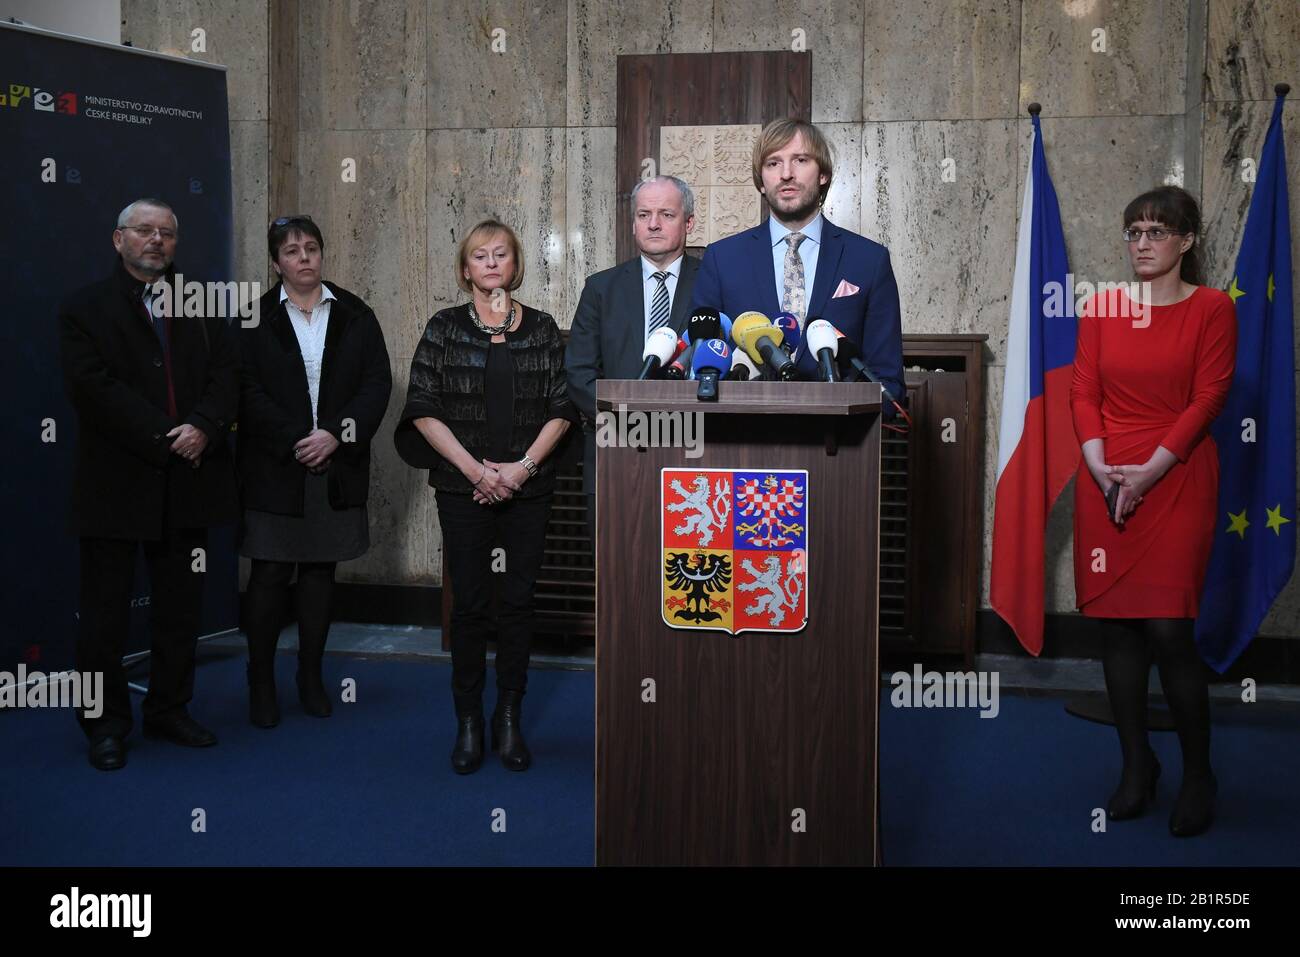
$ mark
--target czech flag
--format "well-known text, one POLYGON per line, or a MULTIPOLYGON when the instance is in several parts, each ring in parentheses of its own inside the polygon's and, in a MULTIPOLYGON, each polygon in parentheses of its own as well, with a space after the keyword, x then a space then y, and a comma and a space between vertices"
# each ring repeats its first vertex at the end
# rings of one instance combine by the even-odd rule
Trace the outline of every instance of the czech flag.
POLYGON ((1021 211, 1011 303, 998 454, 990 593, 991 607, 1008 623, 1025 649, 1036 657, 1042 650, 1045 606, 1045 531, 1049 510, 1078 467, 1081 451, 1073 429, 1069 398, 1077 331, 1065 244, 1057 197, 1047 169, 1039 116, 1032 114, 1034 138, 1021 211))

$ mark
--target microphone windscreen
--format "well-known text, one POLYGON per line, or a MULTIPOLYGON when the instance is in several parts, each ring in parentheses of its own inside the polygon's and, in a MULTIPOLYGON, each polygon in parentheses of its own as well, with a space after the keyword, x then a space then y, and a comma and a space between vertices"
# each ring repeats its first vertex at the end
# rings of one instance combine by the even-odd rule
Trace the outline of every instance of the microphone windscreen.
POLYGON ((803 338, 798 318, 793 313, 783 312, 772 320, 774 326, 781 329, 784 337, 783 342, 785 350, 792 355, 797 352, 803 338))
POLYGON ((721 339, 714 338, 701 341, 695 349, 691 365, 697 377, 701 371, 708 369, 716 370, 720 374, 726 374, 731 368, 733 351, 730 346, 721 339))
POLYGON ((830 349, 833 355, 838 354, 838 337, 835 329, 827 320, 817 319, 807 325, 805 340, 808 352, 814 356, 818 356, 823 349, 830 349))
POLYGON ((667 363, 675 354, 678 344, 678 336, 673 330, 667 327, 660 327, 652 332, 646 341, 642 356, 643 360, 653 357, 657 359, 661 365, 667 363))
POLYGON ((756 311, 750 311, 740 315, 733 323, 733 339, 738 346, 745 350, 758 366, 763 364, 758 348, 758 341, 764 337, 770 338, 774 345, 781 345, 783 334, 780 329, 772 325, 766 316, 756 311))
POLYGON ((742 366, 748 370, 750 379, 757 379, 761 377, 761 374, 753 361, 742 348, 735 348, 732 352, 732 365, 733 369, 742 366))

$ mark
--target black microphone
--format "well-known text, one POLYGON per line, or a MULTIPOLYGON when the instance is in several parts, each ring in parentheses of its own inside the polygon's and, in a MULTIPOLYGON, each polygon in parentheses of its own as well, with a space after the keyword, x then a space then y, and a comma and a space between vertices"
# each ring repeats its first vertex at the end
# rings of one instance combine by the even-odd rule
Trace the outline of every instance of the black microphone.
POLYGON ((680 380, 685 379, 688 368, 684 360, 683 353, 687 350, 688 346, 685 340, 679 338, 677 342, 677 351, 675 356, 664 369, 664 378, 671 380, 680 380))
POLYGON ((688 319, 684 336, 687 342, 693 344, 705 340, 722 338, 723 332, 721 317, 719 310, 706 306, 701 306, 693 310, 688 319))
POLYGON ((885 385, 874 375, 861 359, 861 352, 856 344, 839 330, 835 329, 838 345, 837 355, 840 359, 847 360, 862 378, 880 385, 882 390, 882 395, 892 403, 899 404, 897 400, 885 385))

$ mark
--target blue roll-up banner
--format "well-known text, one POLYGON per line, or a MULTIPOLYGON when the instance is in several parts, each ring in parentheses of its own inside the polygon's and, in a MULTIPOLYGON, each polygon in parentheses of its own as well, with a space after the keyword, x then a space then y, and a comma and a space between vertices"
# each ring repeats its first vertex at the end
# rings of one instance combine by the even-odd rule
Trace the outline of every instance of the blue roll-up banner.
MULTIPOLYGON (((67 293, 108 275, 117 261, 111 238, 119 211, 135 198, 156 196, 174 207, 182 227, 174 261, 179 272, 210 280, 232 280, 232 199, 226 73, 221 67, 0 23, 0 185, 5 197, 0 239, 0 364, 0 451, 0 543, 0 671, 12 672, 19 663, 47 672, 72 668, 77 624, 79 579, 78 542, 66 528, 77 422, 63 391, 56 313, 67 293)), ((209 542, 202 635, 237 627, 238 580, 233 529, 213 529, 209 542)), ((147 649, 149 582, 140 558, 133 592, 130 652, 147 649)))

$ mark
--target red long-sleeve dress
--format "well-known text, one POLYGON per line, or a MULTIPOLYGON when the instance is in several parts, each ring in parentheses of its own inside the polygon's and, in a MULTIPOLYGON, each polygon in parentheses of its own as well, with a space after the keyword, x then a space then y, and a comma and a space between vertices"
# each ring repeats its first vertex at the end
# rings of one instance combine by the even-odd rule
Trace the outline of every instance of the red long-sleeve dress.
POLYGON ((1232 379, 1236 350, 1236 322, 1233 301, 1220 290, 1200 286, 1187 300, 1167 306, 1147 306, 1141 316, 1122 291, 1097 294, 1081 310, 1070 397, 1074 427, 1080 444, 1100 436, 1104 441, 1104 461, 1110 465, 1142 465, 1162 445, 1179 459, 1147 493, 1121 527, 1111 522, 1103 495, 1083 460, 1076 475, 1074 525, 1076 604, 1085 616, 1128 618, 1195 618, 1217 519, 1218 456, 1207 430, 1224 405, 1232 379))

